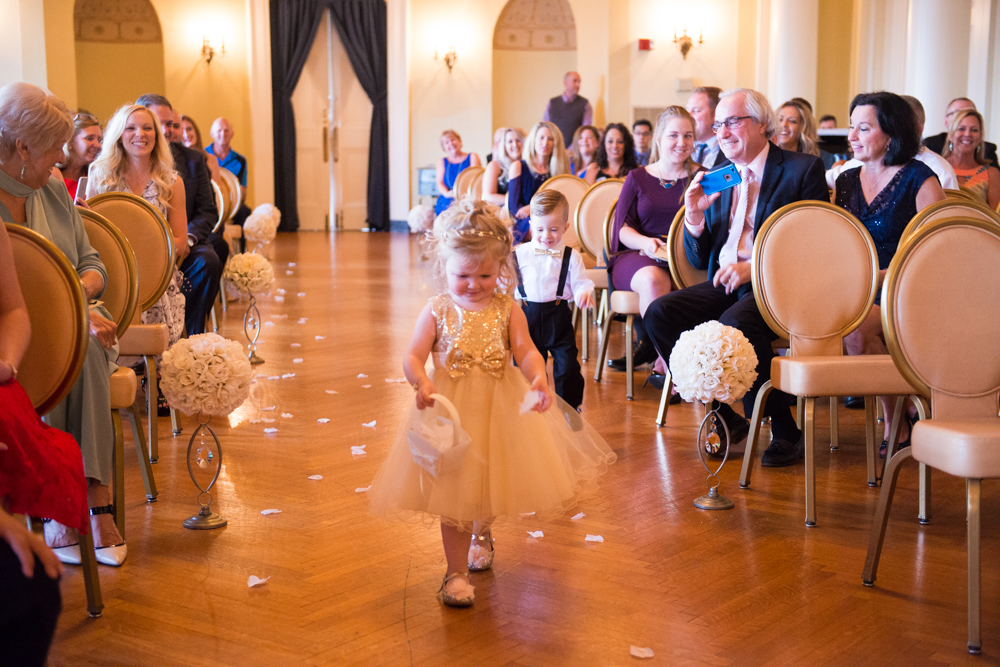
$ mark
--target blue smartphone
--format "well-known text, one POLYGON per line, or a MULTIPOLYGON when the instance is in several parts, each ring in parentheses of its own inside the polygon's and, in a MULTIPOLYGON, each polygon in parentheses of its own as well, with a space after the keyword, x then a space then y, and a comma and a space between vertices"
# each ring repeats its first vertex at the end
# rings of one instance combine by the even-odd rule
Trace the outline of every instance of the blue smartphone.
POLYGON ((742 180, 738 170, 732 163, 725 166, 705 173, 700 183, 705 195, 709 195, 726 190, 739 184, 742 180))

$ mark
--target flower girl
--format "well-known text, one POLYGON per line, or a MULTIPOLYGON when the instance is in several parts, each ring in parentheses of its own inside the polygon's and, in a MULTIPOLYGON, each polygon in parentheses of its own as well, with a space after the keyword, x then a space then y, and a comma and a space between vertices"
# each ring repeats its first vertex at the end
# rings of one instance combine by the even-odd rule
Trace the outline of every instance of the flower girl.
POLYGON ((510 295, 498 290, 497 285, 517 286, 511 259, 511 235, 489 203, 469 199, 456 202, 435 221, 431 242, 436 276, 447 291, 432 298, 420 314, 404 362, 405 374, 417 393, 401 432, 368 491, 371 515, 431 523, 439 516, 448 569, 439 592, 446 605, 463 607, 473 604, 474 592, 468 572, 490 569, 494 553, 490 527, 498 517, 534 512, 541 519, 561 517, 585 493, 596 488, 596 479, 616 457, 601 437, 573 409, 548 391, 545 362, 533 345, 524 314, 510 295), (415 462, 406 433, 424 423, 435 404, 434 393, 445 397, 453 404, 470 443, 459 465, 433 475, 415 462), (434 357, 430 375, 424 368, 429 355, 434 357))

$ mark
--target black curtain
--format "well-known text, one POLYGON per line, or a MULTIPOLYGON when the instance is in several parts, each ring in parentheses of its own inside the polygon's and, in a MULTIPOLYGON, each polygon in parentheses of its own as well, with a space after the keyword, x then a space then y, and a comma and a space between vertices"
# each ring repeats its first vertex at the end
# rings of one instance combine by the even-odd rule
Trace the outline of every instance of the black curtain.
POLYGON ((327 2, 323 0, 270 0, 271 57, 275 184, 275 205, 281 212, 280 231, 296 231, 299 226, 297 209, 296 136, 293 108, 291 98, 300 77, 322 18, 327 2))
POLYGON ((367 191, 367 206, 369 227, 374 230, 390 231, 389 198, 387 80, 387 12, 385 0, 329 0, 334 25, 351 63, 354 72, 373 105, 370 134, 367 191))

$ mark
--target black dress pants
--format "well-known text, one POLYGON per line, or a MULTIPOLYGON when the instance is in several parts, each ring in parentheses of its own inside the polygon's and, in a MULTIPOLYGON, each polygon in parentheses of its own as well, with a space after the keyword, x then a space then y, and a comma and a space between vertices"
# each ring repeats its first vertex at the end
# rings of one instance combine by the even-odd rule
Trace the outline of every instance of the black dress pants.
POLYGON ((208 243, 197 243, 192 247, 180 268, 185 278, 182 285, 182 291, 186 299, 185 312, 185 328, 189 336, 204 333, 206 318, 217 296, 223 268, 223 264, 212 245, 208 243))
POLYGON ((40 561, 36 557, 33 579, 27 579, 21 571, 20 561, 6 542, 0 540, 0 666, 41 667, 45 664, 61 609, 59 581, 48 578, 40 561))
MULTIPOLYGON (((774 356, 772 344, 777 337, 764 320, 755 301, 751 283, 743 284, 736 293, 726 295, 724 286, 715 287, 710 280, 660 297, 651 303, 644 316, 646 331, 664 360, 669 363, 669 356, 681 334, 707 321, 717 320, 722 324, 736 328, 744 334, 754 349, 758 360, 758 376, 750 391, 743 397, 744 413, 747 418, 751 416, 758 391, 770 378, 771 362, 774 356)), ((790 396, 775 389, 768 398, 763 415, 780 418, 789 417, 788 408, 790 396)))
POLYGON ((558 304, 554 302, 539 303, 523 301, 522 308, 527 318, 529 331, 533 342, 544 359, 551 353, 553 361, 554 392, 575 409, 582 404, 584 385, 572 321, 572 314, 568 303, 563 301, 558 304))

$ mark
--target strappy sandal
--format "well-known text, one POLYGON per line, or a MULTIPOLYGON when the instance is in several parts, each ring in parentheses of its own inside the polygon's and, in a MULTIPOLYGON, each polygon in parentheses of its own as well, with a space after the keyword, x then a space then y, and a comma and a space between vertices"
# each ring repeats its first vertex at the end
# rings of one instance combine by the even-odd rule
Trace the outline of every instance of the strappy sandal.
POLYGON ((489 570, 493 563, 495 553, 491 531, 487 531, 485 535, 479 534, 472 534, 472 544, 470 547, 470 556, 468 565, 470 572, 479 572, 489 570), (489 545, 488 554, 483 564, 477 564, 474 557, 472 556, 472 552, 477 546, 483 552, 487 551, 485 545, 489 545))
MULTIPOLYGON (((124 562, 127 556, 127 546, 124 540, 121 543, 109 546, 95 547, 95 556, 98 563, 114 567, 120 567, 124 562)), ((104 506, 94 507, 90 508, 90 516, 96 516, 102 514, 113 514, 114 510, 113 504, 104 506)))
MULTIPOLYGON (((81 565, 82 561, 79 542, 59 547, 49 547, 56 556, 59 561, 65 564, 74 565, 81 565)), ((45 524, 49 523, 52 519, 44 518, 40 518, 41 523, 45 524)))
POLYGON ((465 577, 471 588, 471 583, 468 574, 459 572, 455 572, 444 577, 441 587, 438 592, 444 604, 448 606, 460 608, 469 607, 473 605, 474 601, 474 594, 472 593, 464 597, 460 597, 450 594, 446 590, 446 586, 448 582, 457 577, 465 577))

